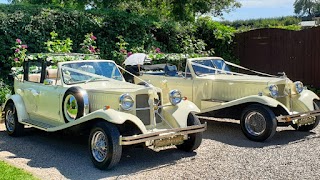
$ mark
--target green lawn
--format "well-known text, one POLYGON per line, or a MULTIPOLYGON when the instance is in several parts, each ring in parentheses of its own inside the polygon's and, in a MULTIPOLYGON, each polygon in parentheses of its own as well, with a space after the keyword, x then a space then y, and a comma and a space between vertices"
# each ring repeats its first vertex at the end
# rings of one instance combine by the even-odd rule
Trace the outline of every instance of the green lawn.
POLYGON ((2 161, 0 161, 0 180, 37 180, 37 178, 36 178, 29 173, 23 170, 12 166, 2 161))

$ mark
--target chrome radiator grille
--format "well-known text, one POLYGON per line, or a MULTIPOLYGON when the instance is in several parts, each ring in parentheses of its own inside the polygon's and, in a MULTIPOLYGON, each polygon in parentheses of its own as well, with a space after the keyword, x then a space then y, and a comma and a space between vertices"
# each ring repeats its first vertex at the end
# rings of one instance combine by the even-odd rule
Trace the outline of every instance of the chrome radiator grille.
MULTIPOLYGON (((147 109, 143 110, 137 110, 136 113, 137 117, 145 124, 143 125, 150 125, 152 120, 150 120, 150 109, 147 109)), ((149 98, 148 94, 141 94, 136 96, 136 108, 148 108, 150 107, 148 102, 149 98)), ((155 115, 156 121, 156 123, 160 123, 161 122, 161 118, 157 115, 155 115)), ((161 99, 160 93, 158 93, 159 99, 161 99)), ((161 115, 161 109, 160 109, 158 111, 161 115)), ((159 105, 162 103, 160 102, 158 105, 159 105)), ((157 103, 156 100, 155 103, 157 103)), ((151 108, 153 108, 152 106, 151 108)))

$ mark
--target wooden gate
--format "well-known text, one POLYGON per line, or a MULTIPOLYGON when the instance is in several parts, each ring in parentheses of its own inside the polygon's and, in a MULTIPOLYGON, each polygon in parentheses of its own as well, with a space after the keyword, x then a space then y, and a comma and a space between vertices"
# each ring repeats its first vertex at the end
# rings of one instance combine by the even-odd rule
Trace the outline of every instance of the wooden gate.
POLYGON ((241 65, 252 69, 273 74, 277 74, 279 72, 285 72, 290 79, 294 81, 298 80, 307 85, 311 85, 320 89, 320 27, 314 28, 298 31, 294 31, 278 29, 259 29, 237 34, 235 38, 235 54, 240 60, 241 65))

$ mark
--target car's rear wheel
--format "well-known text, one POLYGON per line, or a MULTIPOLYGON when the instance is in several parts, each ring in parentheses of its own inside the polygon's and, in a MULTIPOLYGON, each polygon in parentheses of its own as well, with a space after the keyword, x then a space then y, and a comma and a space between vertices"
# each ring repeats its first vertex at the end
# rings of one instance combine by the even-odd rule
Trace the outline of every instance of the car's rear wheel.
POLYGON ((118 130, 115 125, 112 124, 107 122, 97 122, 91 131, 89 138, 89 142, 88 140, 89 146, 90 156, 93 163, 97 168, 102 169, 110 169, 113 167, 120 161, 122 152, 122 147, 119 143, 119 140, 120 134, 118 130))
MULTIPOLYGON (((202 141, 202 132, 197 132, 199 133, 189 134, 188 135, 188 139, 186 140, 184 140, 183 144, 175 146, 178 148, 178 149, 189 152, 194 150, 198 148, 200 145, 202 141)), ((198 118, 197 118, 193 112, 189 113, 187 121, 187 126, 200 125, 201 125, 201 123, 198 118)))
POLYGON ((18 120, 16 108, 14 104, 15 103, 9 102, 5 107, 5 122, 6 130, 8 134, 8 135, 17 137, 23 135, 24 129, 24 125, 19 122, 18 120))
POLYGON ((276 132, 277 122, 275 115, 271 110, 271 109, 266 106, 258 104, 254 104, 249 106, 243 110, 240 122, 241 128, 244 134, 248 139, 261 142, 271 138, 275 133, 276 132))
MULTIPOLYGON (((313 129, 318 125, 320 120, 320 116, 316 116, 315 119, 314 123, 313 124, 305 125, 297 126, 299 125, 293 124, 291 125, 293 128, 299 131, 309 131, 313 129)), ((319 110, 319 106, 314 102, 313 101, 314 109, 315 110, 319 110)))

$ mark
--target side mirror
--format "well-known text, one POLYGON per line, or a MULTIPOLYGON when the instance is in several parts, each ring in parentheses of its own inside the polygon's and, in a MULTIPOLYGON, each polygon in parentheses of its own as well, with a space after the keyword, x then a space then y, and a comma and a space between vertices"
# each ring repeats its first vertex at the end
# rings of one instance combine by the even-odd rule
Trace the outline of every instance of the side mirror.
POLYGON ((45 79, 44 81, 44 85, 53 85, 54 84, 54 80, 50 79, 45 79))

